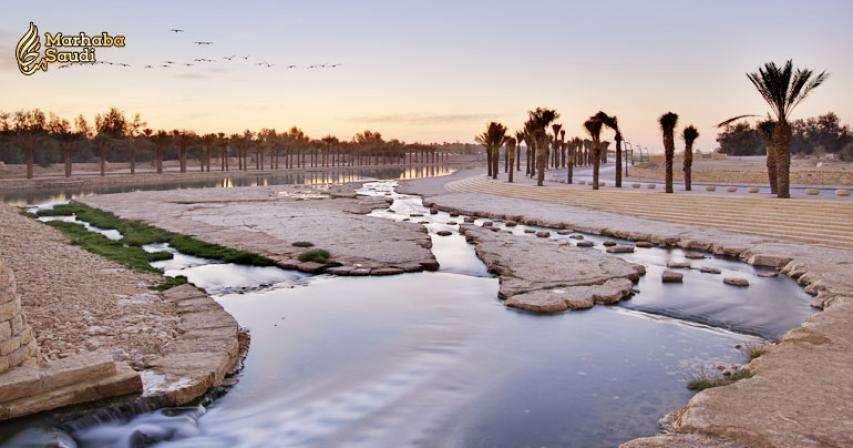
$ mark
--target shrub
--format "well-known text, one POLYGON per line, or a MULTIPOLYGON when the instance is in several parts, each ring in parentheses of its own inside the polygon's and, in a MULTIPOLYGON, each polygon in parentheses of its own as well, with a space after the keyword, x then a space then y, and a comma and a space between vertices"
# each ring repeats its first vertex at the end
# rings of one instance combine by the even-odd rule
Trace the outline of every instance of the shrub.
POLYGON ((325 264, 329 263, 329 259, 330 255, 328 251, 321 249, 314 249, 312 250, 306 251, 299 255, 298 260, 302 262, 314 262, 318 263, 325 264))

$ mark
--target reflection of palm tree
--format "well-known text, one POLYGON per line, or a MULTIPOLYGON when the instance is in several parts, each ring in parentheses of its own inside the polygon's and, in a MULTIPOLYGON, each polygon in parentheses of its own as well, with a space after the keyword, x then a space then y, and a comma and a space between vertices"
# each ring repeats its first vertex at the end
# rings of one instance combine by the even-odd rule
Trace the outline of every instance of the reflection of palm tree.
POLYGON ((599 190, 599 175, 600 153, 599 148, 601 127, 603 123, 597 116, 593 116, 584 123, 585 128, 592 138, 591 149, 593 160, 593 190, 599 190))
POLYGON ((692 187, 692 171, 693 149, 693 145, 699 134, 698 130, 693 125, 686 127, 683 131, 683 138, 685 142, 685 148, 683 164, 684 180, 685 191, 691 191, 692 187))
POLYGON ((790 145, 792 133, 788 119, 793 109, 807 97, 809 93, 824 82, 828 77, 827 72, 822 72, 813 77, 814 73, 811 69, 793 69, 792 61, 788 60, 784 66, 780 67, 771 62, 766 64, 755 73, 748 73, 747 76, 768 104, 775 115, 776 123, 773 132, 773 148, 776 160, 777 194, 779 198, 790 198, 790 145))
POLYGON ((660 117, 659 121, 663 135, 663 143, 665 151, 665 167, 666 171, 665 178, 665 185, 666 193, 673 193, 673 169, 674 147, 674 130, 677 124, 678 115, 672 112, 668 112, 660 117))

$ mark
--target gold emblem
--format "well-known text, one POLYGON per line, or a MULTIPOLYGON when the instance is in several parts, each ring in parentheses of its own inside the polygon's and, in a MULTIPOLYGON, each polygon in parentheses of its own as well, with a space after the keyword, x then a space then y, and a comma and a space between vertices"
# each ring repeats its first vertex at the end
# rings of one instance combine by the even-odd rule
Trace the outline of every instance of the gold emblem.
POLYGON ((23 75, 31 75, 39 70, 47 71, 48 65, 45 60, 39 60, 41 44, 38 29, 31 21, 29 28, 19 41, 16 48, 16 56, 19 69, 23 75))

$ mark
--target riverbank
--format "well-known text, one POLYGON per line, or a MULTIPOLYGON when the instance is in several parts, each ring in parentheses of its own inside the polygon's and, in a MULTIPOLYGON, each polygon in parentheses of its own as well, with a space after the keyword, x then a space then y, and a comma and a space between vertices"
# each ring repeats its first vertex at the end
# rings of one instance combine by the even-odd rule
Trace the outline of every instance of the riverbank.
POLYGON ((633 240, 700 250, 737 257, 751 264, 776 268, 795 279, 814 297, 813 304, 824 309, 748 365, 753 376, 728 386, 711 389, 696 394, 686 407, 672 414, 667 427, 670 433, 626 443, 628 447, 674 446, 759 447, 844 446, 853 444, 853 429, 848 422, 853 414, 853 378, 848 367, 853 359, 853 283, 850 279, 848 266, 853 265, 853 251, 735 233, 704 227, 660 221, 534 199, 510 197, 506 190, 498 189, 475 192, 451 192, 453 179, 444 178, 443 193, 436 194, 438 178, 405 182, 405 191, 426 193, 426 202, 441 210, 555 228, 572 228, 580 231, 633 240))

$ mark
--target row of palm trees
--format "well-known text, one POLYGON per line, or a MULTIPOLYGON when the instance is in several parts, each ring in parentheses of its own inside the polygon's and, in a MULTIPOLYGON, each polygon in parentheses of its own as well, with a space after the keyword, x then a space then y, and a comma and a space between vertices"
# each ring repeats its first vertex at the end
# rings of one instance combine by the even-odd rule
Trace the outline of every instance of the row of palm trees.
POLYGON ((446 145, 408 144, 395 139, 385 141, 380 133, 368 130, 357 134, 349 141, 342 141, 332 135, 312 140, 301 129, 294 127, 283 133, 269 128, 228 135, 222 132, 199 135, 187 130, 154 130, 147 128, 138 115, 129 121, 120 110, 113 108, 106 113, 97 115, 93 127, 81 116, 77 118, 74 129, 69 122, 54 115, 47 116, 39 110, 17 112, 12 116, 0 113, 0 147, 5 151, 22 151, 27 178, 32 178, 36 151, 52 147, 60 147, 65 177, 71 177, 74 159, 80 162, 90 160, 82 154, 95 154, 101 176, 105 175, 108 161, 129 162, 129 174, 136 174, 137 159, 150 160, 159 175, 163 172, 165 159, 178 160, 180 173, 189 172, 189 158, 197 159, 199 172, 210 172, 215 163, 221 171, 240 170, 270 170, 319 167, 407 164, 435 164, 447 162, 449 155, 446 145))
MULTIPOLYGON (((602 129, 607 128, 614 132, 616 166, 615 173, 615 187, 622 188, 623 140, 617 117, 600 111, 582 123, 591 139, 574 138, 567 142, 563 125, 554 122, 561 116, 554 109, 540 107, 528 112, 528 119, 521 130, 510 136, 505 125, 490 121, 484 133, 477 136, 475 140, 486 148, 489 177, 497 180, 500 151, 504 147, 504 164, 508 182, 513 182, 513 171, 520 171, 520 150, 522 141, 526 144, 527 176, 536 177, 537 186, 543 186, 546 168, 567 168, 567 182, 572 184, 573 166, 581 164, 591 164, 593 169, 592 190, 598 190, 600 185, 599 168, 609 143, 601 141, 602 129), (551 134, 546 133, 550 126, 551 134)), ((774 115, 759 123, 759 128, 767 144, 767 167, 771 191, 780 198, 790 198, 790 156, 791 130, 789 119, 791 112, 811 92, 828 78, 826 71, 816 75, 811 69, 794 69, 790 60, 781 66, 768 62, 756 72, 747 74, 748 78, 770 106, 774 115)), ((673 182, 675 150, 675 132, 679 117, 672 111, 659 116, 658 122, 662 132, 665 160, 665 193, 674 193, 673 182)), ((693 146, 700 134, 694 125, 682 129, 681 136, 684 143, 683 166, 684 190, 692 190, 693 146)), ((756 115, 741 115, 718 124, 722 127, 736 120, 756 115)))

